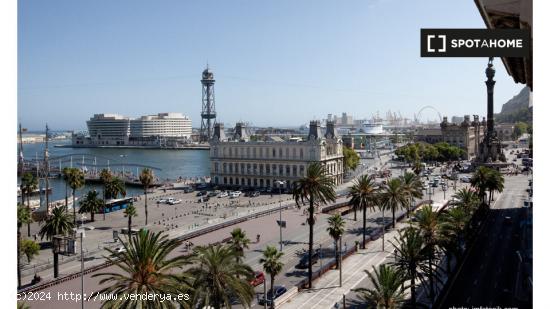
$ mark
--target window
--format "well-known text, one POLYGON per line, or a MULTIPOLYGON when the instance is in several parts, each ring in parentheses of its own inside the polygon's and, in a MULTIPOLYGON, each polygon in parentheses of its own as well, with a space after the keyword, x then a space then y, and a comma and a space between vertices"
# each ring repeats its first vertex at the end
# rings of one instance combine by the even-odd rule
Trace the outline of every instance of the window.
POLYGON ((225 163, 223 163, 223 173, 227 173, 227 164, 225 163))
POLYGON ((290 176, 290 166, 288 165, 286 165, 286 176, 290 176))
POLYGON ((266 166, 266 175, 270 175, 270 166, 268 163, 266 166))
POLYGON ((260 175, 263 175, 264 170, 264 166, 265 165, 261 164, 260 163, 259 170, 260 175))
POLYGON ((279 165, 279 171, 278 176, 282 176, 283 174, 283 165, 279 165))
POLYGON ((293 171, 293 176, 297 176, 297 166, 293 165, 292 169, 293 171))
POLYGON ((219 164, 220 163, 216 162, 214 164, 214 172, 217 173, 218 173, 219 168, 219 164))
POLYGON ((304 149, 300 148, 300 159, 303 159, 303 150, 304 149))
POLYGON ((272 157, 275 158, 276 156, 276 150, 274 147, 272 150, 272 157))

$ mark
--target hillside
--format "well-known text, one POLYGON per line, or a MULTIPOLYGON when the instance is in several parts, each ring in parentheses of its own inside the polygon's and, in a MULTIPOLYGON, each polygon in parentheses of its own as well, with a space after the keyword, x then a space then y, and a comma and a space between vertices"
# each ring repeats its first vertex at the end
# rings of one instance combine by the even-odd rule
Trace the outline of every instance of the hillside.
POLYGON ((503 105, 500 113, 494 115, 497 122, 510 122, 514 123, 519 121, 528 122, 532 122, 532 107, 533 106, 529 107, 529 87, 524 87, 519 93, 503 105))

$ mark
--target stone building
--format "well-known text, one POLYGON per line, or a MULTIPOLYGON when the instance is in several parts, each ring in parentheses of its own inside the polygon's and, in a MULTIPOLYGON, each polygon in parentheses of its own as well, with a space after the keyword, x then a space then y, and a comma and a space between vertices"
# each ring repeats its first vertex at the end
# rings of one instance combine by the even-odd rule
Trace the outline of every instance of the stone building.
POLYGON ((211 177, 213 184, 230 186, 253 187, 276 187, 275 181, 286 181, 286 187, 291 188, 293 182, 305 176, 308 165, 314 162, 321 162, 325 167, 337 186, 342 183, 344 174, 343 161, 342 141, 336 132, 333 122, 327 123, 326 133, 322 135, 319 121, 311 121, 307 140, 295 139, 284 140, 279 138, 272 138, 262 141, 250 141, 243 124, 237 123, 234 136, 226 137, 222 124, 215 124, 213 137, 210 141, 211 177))
POLYGON ((513 135, 515 127, 515 125, 510 123, 502 123, 500 124, 496 124, 495 126, 495 130, 497 133, 497 137, 502 141, 509 141, 513 140, 513 135))
POLYGON ((440 124, 442 136, 442 141, 454 146, 462 148, 466 153, 464 159, 469 160, 475 158, 478 152, 480 143, 483 139, 486 125, 485 118, 480 123, 478 114, 473 116, 474 120, 470 122, 470 116, 465 114, 463 122, 459 125, 450 123, 447 121, 447 117, 443 117, 442 123, 440 124))

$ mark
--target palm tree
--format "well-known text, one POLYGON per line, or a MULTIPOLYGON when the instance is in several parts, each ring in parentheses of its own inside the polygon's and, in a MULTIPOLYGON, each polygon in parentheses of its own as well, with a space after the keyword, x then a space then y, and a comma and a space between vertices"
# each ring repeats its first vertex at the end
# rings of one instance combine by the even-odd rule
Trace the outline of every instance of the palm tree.
POLYGON ((98 211, 99 211, 102 205, 102 200, 98 198, 99 193, 97 191, 93 190, 88 192, 82 201, 80 201, 80 206, 79 213, 84 213, 89 212, 91 217, 91 222, 95 222, 94 214, 98 211))
POLYGON ((404 272, 386 264, 380 264, 377 269, 373 266, 373 271, 371 272, 364 270, 368 276, 373 286, 373 289, 363 288, 354 289, 353 291, 359 292, 359 298, 365 301, 370 308, 393 309, 399 308, 405 301, 405 288, 404 283, 406 278, 404 272))
POLYGON ((20 230, 23 224, 29 224, 33 221, 29 209, 18 203, 17 208, 17 259, 18 281, 18 290, 21 286, 21 268, 20 263, 21 243, 21 232, 20 230))
MULTIPOLYGON (((28 172, 23 174, 21 181, 22 185, 21 187, 21 191, 22 199, 25 194, 27 195, 27 208, 29 213, 31 212, 30 209, 30 196, 34 190, 38 189, 38 180, 32 173, 28 172)), ((32 222, 27 222, 27 227, 28 237, 30 237, 30 223, 32 222)), ((23 199, 22 202, 23 204, 23 199)))
POLYGON ((428 267, 428 253, 424 245, 424 239, 419 230, 412 227, 404 228, 404 231, 398 231, 400 237, 396 237, 397 244, 392 242, 393 247, 395 248, 394 259, 390 264, 406 274, 406 279, 411 281, 410 285, 411 291, 411 299, 414 307, 416 300, 416 279, 418 278, 422 282, 424 282, 424 274, 427 273, 428 267))
POLYGON ((452 202, 453 206, 462 208, 466 211, 468 215, 471 215, 476 209, 479 205, 480 201, 476 192, 468 188, 462 188, 456 192, 452 197, 456 200, 452 202))
MULTIPOLYGON (((270 283, 271 295, 274 296, 274 281, 276 276, 281 272, 284 265, 285 264, 280 261, 284 253, 278 251, 275 247, 271 246, 267 246, 267 247, 263 252, 263 256, 259 261, 262 265, 265 272, 270 275, 270 283)), ((271 301, 271 308, 274 308, 274 301, 271 301)))
POLYGON ((145 225, 147 225, 148 219, 147 199, 147 195, 149 186, 153 183, 154 177, 153 171, 151 169, 145 168, 140 172, 139 179, 142 185, 143 185, 145 197, 145 225))
POLYGON ((124 196, 126 195, 126 191, 124 183, 121 179, 117 177, 113 177, 106 185, 106 197, 111 199, 112 198, 117 198, 119 194, 120 195, 124 196))
POLYGON ((99 177, 103 185, 103 220, 105 220, 105 216, 106 198, 107 198, 106 193, 108 183, 111 181, 112 177, 112 175, 109 170, 105 169, 102 169, 99 175, 99 177))
POLYGON ((374 208, 378 200, 378 193, 379 189, 374 180, 375 180, 374 175, 369 176, 367 175, 363 175, 355 181, 354 185, 350 188, 350 193, 352 197, 349 204, 353 205, 354 209, 358 208, 362 209, 363 213, 363 237, 362 248, 365 249, 366 237, 366 211, 368 207, 374 208))
POLYGON ((134 206, 132 202, 124 211, 124 215, 128 218, 128 235, 131 235, 131 229, 132 221, 132 217, 138 217, 137 210, 134 206))
POLYGON ((334 202, 336 198, 334 187, 335 187, 333 179, 329 176, 325 167, 317 162, 308 165, 306 176, 296 181, 294 184, 293 196, 298 207, 307 200, 309 204, 308 210, 309 214, 308 220, 309 228, 308 277, 308 285, 310 289, 312 286, 312 267, 311 263, 313 251, 313 238, 314 216, 314 208, 316 205, 325 204, 328 202, 334 202))
MULTIPOLYGON (((73 231, 73 229, 75 226, 73 216, 66 213, 64 206, 60 207, 53 208, 52 213, 44 222, 39 232, 41 238, 42 240, 45 236, 47 240, 52 241, 54 236, 59 235, 66 235, 73 231)), ((54 278, 58 278, 58 254, 55 250, 55 246, 52 246, 52 249, 54 257, 54 278)))
POLYGON ((68 182, 69 186, 72 190, 73 200, 72 209, 73 207, 73 217, 74 223, 76 226, 76 190, 81 188, 84 186, 85 182, 85 176, 83 171, 77 168, 71 168, 71 170, 68 175, 68 182))
POLYGON ((494 200, 494 196, 493 195, 494 191, 501 192, 504 190, 504 181, 505 181, 503 176, 500 172, 496 170, 492 170, 489 176, 489 178, 487 182, 487 188, 490 192, 489 201, 493 201, 494 200))
POLYGON ((429 269, 428 273, 430 293, 431 298, 433 299, 435 293, 434 288, 434 280, 433 265, 435 257, 436 244, 437 244, 439 238, 438 231, 438 213, 433 211, 432 207, 428 205, 421 207, 421 209, 415 214, 416 220, 415 224, 420 231, 421 235, 424 239, 424 244, 428 254, 428 265, 429 269))
POLYGON ((406 206, 407 210, 407 218, 409 217, 411 209, 414 203, 414 199, 421 198, 423 197, 422 187, 423 189, 422 183, 417 175, 409 172, 405 172, 405 174, 400 178, 402 183, 402 188, 403 192, 407 195, 407 202, 406 206))
POLYGON ((489 178, 491 177, 492 169, 489 168, 484 166, 480 166, 476 171, 472 177, 471 180, 471 185, 477 189, 477 192, 480 200, 484 203, 486 203, 486 202, 485 198, 488 187, 489 178))
POLYGON ((340 249, 341 247, 341 238, 345 231, 345 223, 340 214, 335 214, 327 219, 329 226, 327 227, 327 231, 334 240, 335 248, 335 255, 337 266, 340 270, 340 287, 342 282, 341 278, 342 270, 341 259, 341 255, 338 249, 338 241, 340 241, 340 249))
POLYGON ((466 209, 461 207, 453 207, 445 210, 440 214, 438 227, 439 241, 439 246, 443 249, 447 256, 447 273, 450 274, 451 269, 451 259, 453 256, 458 259, 461 252, 461 246, 463 239, 464 231, 467 224, 471 217, 466 209))
POLYGON ((30 263, 33 258, 37 255, 39 254, 40 249, 40 245, 36 242, 30 239, 25 239, 21 241, 21 246, 20 244, 21 249, 21 253, 23 253, 27 258, 28 263, 30 263))
POLYGON ((423 169, 421 162, 419 160, 415 160, 414 162, 413 169, 414 173, 418 176, 422 171, 422 167, 423 169))
POLYGON ((398 208, 402 207, 407 204, 407 195, 404 193, 401 181, 399 178, 393 178, 387 182, 387 184, 383 186, 382 192, 380 197, 382 206, 385 209, 391 209, 392 213, 393 228, 395 228, 396 219, 395 218, 395 213, 398 208))
POLYGON ((244 231, 240 228, 236 228, 230 233, 231 235, 231 240, 230 242, 235 251, 238 253, 237 257, 237 262, 239 262, 241 257, 244 255, 244 249, 248 249, 248 246, 250 242, 250 239, 246 236, 246 232, 244 231))
POLYGON ((213 245, 205 247, 201 246, 195 248, 190 260, 195 264, 189 271, 193 279, 192 285, 195 291, 192 297, 192 303, 194 307, 198 307, 213 306, 214 308, 231 307, 232 299, 237 298, 245 307, 249 308, 254 296, 254 290, 249 282, 253 277, 253 271, 249 266, 237 260, 238 253, 231 246, 223 245, 213 245))
POLYGON ((99 281, 99 285, 108 284, 108 286, 97 292, 117 295, 117 298, 105 301, 102 306, 106 308, 170 308, 191 307, 183 299, 178 305, 170 301, 162 301, 158 297, 153 299, 128 297, 134 294, 156 294, 169 295, 173 299, 178 299, 179 294, 190 292, 189 275, 183 271, 183 267, 189 264, 188 259, 181 255, 171 258, 167 257, 179 247, 182 241, 174 239, 169 239, 163 232, 155 233, 141 229, 136 236, 128 237, 122 244, 125 250, 121 252, 117 252, 107 249, 113 256, 105 258, 121 270, 113 272, 95 274, 91 277, 104 277, 99 281))

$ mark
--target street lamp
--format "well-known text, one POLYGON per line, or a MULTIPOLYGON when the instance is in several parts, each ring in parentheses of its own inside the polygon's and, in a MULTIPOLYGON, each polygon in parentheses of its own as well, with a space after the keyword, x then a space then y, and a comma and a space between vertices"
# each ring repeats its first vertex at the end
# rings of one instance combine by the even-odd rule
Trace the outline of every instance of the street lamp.
POLYGON ((282 185, 283 187, 286 183, 286 181, 275 181, 275 182, 279 187, 279 199, 280 205, 279 212, 280 216, 279 220, 280 234, 280 251, 284 250, 283 249, 282 230, 282 200, 280 195, 282 194, 282 185))
POLYGON ((87 217, 83 214, 82 213, 80 222, 81 222, 80 228, 73 228, 73 230, 76 234, 80 234, 80 243, 81 265, 81 308, 84 309, 84 279, 83 281, 84 273, 84 266, 83 245, 83 239, 85 236, 85 230, 93 230, 94 228, 93 226, 85 227, 83 223, 85 218, 87 217))
POLYGON ((123 166, 122 164, 123 171, 122 176, 124 180, 125 174, 125 167, 124 162, 125 164, 124 158, 128 156, 126 155, 120 155, 121 159, 122 157, 123 166))

